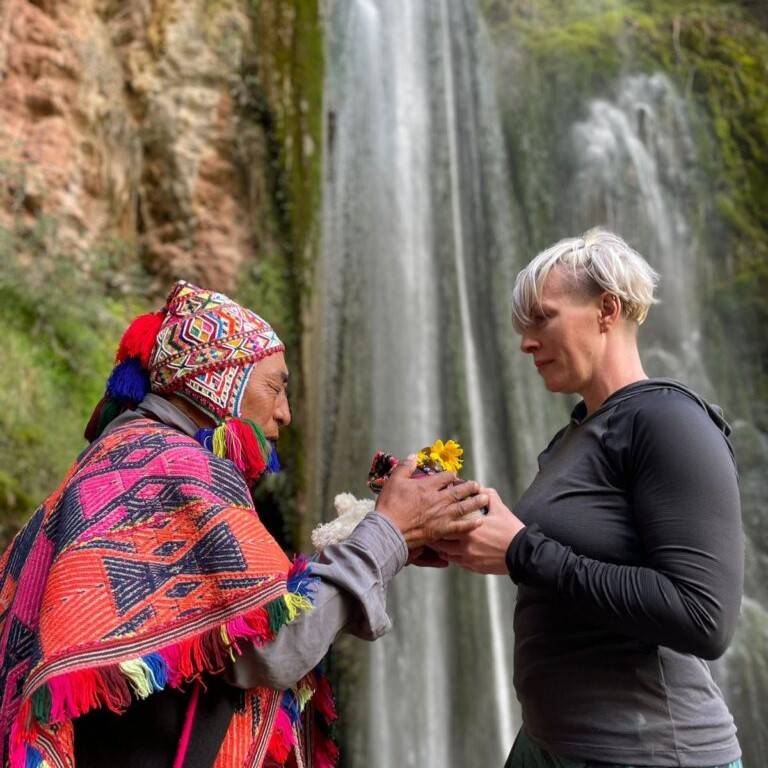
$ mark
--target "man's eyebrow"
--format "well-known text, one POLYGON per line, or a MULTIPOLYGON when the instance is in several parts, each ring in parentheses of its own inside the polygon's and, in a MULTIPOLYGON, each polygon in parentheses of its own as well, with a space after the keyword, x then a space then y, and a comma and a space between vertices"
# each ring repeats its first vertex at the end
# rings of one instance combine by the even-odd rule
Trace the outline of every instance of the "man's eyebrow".
POLYGON ((279 380, 282 383, 288 383, 289 379, 289 373, 286 371, 279 371, 272 373, 268 374, 268 378, 275 381, 279 380))

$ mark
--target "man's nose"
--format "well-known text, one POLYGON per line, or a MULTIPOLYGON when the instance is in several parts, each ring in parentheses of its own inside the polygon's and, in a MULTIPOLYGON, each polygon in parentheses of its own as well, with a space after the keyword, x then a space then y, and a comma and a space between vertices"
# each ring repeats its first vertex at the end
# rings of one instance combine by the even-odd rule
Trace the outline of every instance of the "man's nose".
POLYGON ((291 412, 288 398, 284 396, 279 402, 274 415, 275 421, 281 426, 288 426, 291 421, 291 412))

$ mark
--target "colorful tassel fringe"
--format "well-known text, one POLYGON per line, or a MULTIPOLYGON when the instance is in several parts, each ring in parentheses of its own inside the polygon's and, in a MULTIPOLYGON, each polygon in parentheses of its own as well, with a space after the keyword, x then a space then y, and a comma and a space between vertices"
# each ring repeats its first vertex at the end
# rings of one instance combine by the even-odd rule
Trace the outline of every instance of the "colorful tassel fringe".
POLYGON ((313 732, 311 741, 314 747, 313 764, 321 768, 334 768, 338 758, 338 748, 331 735, 331 727, 337 716, 329 684, 319 666, 301 681, 295 688, 284 693, 278 721, 280 725, 273 733, 268 750, 270 757, 281 766, 295 744, 295 732, 301 725, 301 718, 307 705, 311 701, 313 710, 312 716, 303 726, 312 728, 313 732))
POLYGON ((252 484, 266 472, 273 473, 281 470, 275 446, 264 437, 262 430, 250 419, 228 418, 214 429, 208 428, 198 430, 195 437, 199 443, 219 457, 229 459, 243 474, 248 483, 252 484))
MULTIPOLYGON (((74 671, 50 679, 36 690, 29 699, 22 704, 11 732, 10 768, 50 768, 39 751, 31 746, 35 730, 42 725, 59 722, 76 717, 94 708, 103 707, 118 713, 124 711, 132 701, 131 693, 137 698, 144 698, 168 686, 177 687, 205 672, 216 673, 221 672, 232 653, 240 653, 238 642, 246 640, 257 645, 262 645, 273 640, 280 628, 312 608, 311 596, 316 585, 307 557, 299 556, 287 574, 287 592, 269 603, 247 614, 238 616, 205 633, 136 659, 105 667, 74 671)), ((289 716, 285 713, 289 727, 280 731, 279 744, 289 743, 287 755, 295 742, 289 716)))
POLYGON ((278 711, 275 724, 268 747, 268 755, 281 766, 285 763, 289 755, 295 746, 296 742, 293 726, 289 715, 283 707, 278 711))

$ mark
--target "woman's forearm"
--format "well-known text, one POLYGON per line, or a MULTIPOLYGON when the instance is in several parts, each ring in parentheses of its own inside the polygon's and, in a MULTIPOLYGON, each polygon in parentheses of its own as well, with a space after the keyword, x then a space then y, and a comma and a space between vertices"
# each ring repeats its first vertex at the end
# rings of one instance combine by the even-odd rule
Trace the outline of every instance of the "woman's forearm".
POLYGON ((507 553, 507 565, 514 581, 554 591, 567 602, 568 608, 588 616, 603 627, 648 642, 707 659, 718 658, 725 650, 735 628, 741 583, 737 569, 728 569, 720 579, 694 582, 665 574, 651 568, 608 563, 577 555, 568 547, 543 535, 536 525, 529 526, 515 538, 507 553))

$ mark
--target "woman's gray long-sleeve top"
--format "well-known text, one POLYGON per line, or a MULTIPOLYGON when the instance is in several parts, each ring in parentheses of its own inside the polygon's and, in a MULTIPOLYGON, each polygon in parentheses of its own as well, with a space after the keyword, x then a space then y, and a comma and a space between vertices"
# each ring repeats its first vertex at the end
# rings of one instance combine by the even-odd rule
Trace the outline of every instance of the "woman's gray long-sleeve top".
POLYGON ((519 586, 515 617, 515 687, 522 706, 524 726, 532 740, 554 753, 609 763, 651 766, 709 766, 727 763, 741 756, 733 720, 704 660, 722 656, 734 631, 742 592, 744 547, 736 469, 727 436, 729 430, 721 415, 694 393, 676 382, 651 379, 620 389, 590 416, 581 402, 568 425, 539 457, 539 473, 514 508, 527 527, 516 536, 506 553, 510 575, 519 586))

